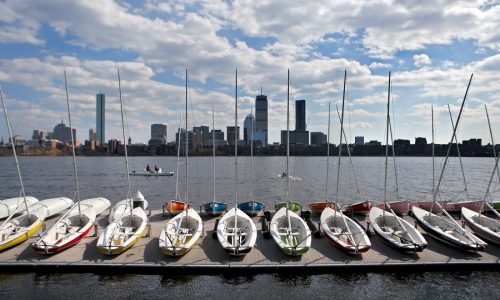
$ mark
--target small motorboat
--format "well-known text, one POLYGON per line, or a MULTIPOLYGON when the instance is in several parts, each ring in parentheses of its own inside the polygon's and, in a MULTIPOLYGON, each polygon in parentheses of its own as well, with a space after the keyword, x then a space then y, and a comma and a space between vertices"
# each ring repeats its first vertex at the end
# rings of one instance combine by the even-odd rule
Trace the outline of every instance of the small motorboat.
POLYGON ((133 171, 129 173, 129 175, 134 176, 145 176, 149 177, 168 176, 172 176, 176 173, 174 172, 162 172, 162 171, 161 167, 158 172, 154 171, 149 172, 145 169, 144 168, 143 172, 136 172, 134 169, 133 171))

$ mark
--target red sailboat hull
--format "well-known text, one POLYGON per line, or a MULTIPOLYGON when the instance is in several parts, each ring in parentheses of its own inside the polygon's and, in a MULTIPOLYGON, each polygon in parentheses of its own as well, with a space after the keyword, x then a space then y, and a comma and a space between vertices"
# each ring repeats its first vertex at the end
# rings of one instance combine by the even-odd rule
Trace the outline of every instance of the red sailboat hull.
MULTIPOLYGON (((396 214, 401 215, 408 215, 410 208, 410 201, 406 200, 401 200, 403 201, 399 201, 389 202, 389 204, 391 208, 396 214)), ((384 204, 382 203, 378 204, 375 206, 382 209, 384 209, 384 204)))
POLYGON ((371 200, 367 200, 367 201, 360 202, 351 204, 343 207, 343 212, 348 213, 365 214, 365 215, 369 213, 373 205, 371 200))
POLYGON ((72 239, 63 244, 60 245, 60 246, 48 249, 44 248, 46 247, 33 246, 34 250, 41 253, 49 254, 53 254, 57 253, 77 244, 80 240, 88 234, 93 226, 89 226, 86 230, 72 239))
POLYGON ((481 210, 482 204, 482 200, 477 200, 473 201, 467 201, 452 203, 454 202, 449 202, 445 204, 445 209, 449 212, 459 213, 460 212, 462 207, 468 208, 469 209, 475 212, 480 212, 481 210))

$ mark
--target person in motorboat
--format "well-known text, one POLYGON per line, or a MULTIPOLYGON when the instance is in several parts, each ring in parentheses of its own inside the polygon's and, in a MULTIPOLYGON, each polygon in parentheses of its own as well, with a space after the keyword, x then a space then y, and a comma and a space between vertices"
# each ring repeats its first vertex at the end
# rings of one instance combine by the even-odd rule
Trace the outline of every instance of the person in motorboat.
POLYGON ((159 168, 156 164, 154 168, 156 173, 159 173, 160 168, 159 168))
POLYGON ((146 167, 146 172, 148 173, 152 173, 151 168, 149 164, 149 162, 146 167))
POLYGON ((287 174, 284 170, 281 175, 282 178, 286 178, 287 176, 287 174))

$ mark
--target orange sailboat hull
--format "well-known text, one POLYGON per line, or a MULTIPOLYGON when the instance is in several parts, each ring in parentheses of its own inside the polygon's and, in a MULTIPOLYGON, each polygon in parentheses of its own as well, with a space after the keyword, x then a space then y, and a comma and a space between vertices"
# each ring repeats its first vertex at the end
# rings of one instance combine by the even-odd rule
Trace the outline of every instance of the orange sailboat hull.
POLYGON ((308 205, 312 213, 320 213, 327 207, 329 207, 335 210, 335 203, 322 201, 324 202, 313 202, 308 205))
MULTIPOLYGON (((185 208, 185 203, 182 201, 174 200, 170 200, 166 202, 165 201, 163 208, 164 213, 174 214, 174 215, 179 213, 182 212, 185 208)), ((192 208, 192 204, 188 204, 188 208, 192 208)))

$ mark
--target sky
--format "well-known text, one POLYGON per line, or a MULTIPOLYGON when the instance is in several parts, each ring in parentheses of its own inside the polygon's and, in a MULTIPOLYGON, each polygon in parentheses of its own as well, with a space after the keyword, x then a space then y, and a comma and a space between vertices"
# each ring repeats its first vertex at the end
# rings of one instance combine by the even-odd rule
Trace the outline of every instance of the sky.
MULTIPOLYGON (((68 124, 64 83, 64 70, 67 74, 73 128, 77 128, 77 139, 88 140, 88 129, 95 128, 96 92, 106 93, 106 139, 122 139, 117 71, 120 70, 122 91, 126 114, 126 132, 134 142, 148 142, 152 122, 168 125, 168 140, 173 140, 185 99, 185 72, 188 72, 189 127, 203 125, 212 126, 212 107, 215 111, 215 128, 225 130, 227 125, 234 125, 235 91, 235 71, 238 70, 238 122, 241 127, 261 89, 269 98, 269 142, 280 141, 280 129, 286 129, 287 71, 290 70, 291 130, 295 127, 294 100, 306 99, 307 130, 328 132, 328 102, 332 104, 330 141, 338 145, 340 129, 335 106, 342 104, 343 76, 347 71, 345 124, 350 142, 357 136, 365 136, 365 141, 385 139, 386 108, 389 72, 391 72, 391 114, 394 137, 409 139, 413 142, 415 137, 431 138, 431 106, 434 106, 436 143, 449 143, 452 130, 447 104, 455 119, 472 73, 472 81, 458 131, 458 139, 482 138, 485 145, 491 141, 484 106, 488 107, 495 140, 500 140, 500 1, 448 1, 444 0, 394 1, 387 0, 305 1, 300 0, 268 1, 243 0, 239 1, 195 0, 180 1, 46 0, 0 0, 0 84, 5 97, 14 133, 30 139, 34 128, 50 131, 62 120, 68 124)), ((8 132, 4 121, 0 125, 0 134, 7 140, 8 132)))

